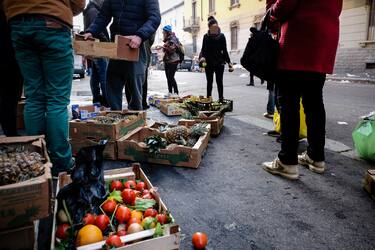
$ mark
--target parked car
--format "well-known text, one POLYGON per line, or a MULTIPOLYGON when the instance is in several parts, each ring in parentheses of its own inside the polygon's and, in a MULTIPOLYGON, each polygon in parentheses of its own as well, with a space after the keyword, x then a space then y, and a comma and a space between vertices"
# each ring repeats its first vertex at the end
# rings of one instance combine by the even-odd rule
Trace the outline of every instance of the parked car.
POLYGON ((80 79, 81 79, 85 77, 85 73, 84 58, 80 55, 78 55, 74 54, 74 72, 73 77, 78 76, 78 74, 80 79))
POLYGON ((187 57, 185 57, 185 59, 179 64, 178 69, 179 70, 186 70, 190 72, 192 71, 193 65, 193 60, 191 58, 187 57))

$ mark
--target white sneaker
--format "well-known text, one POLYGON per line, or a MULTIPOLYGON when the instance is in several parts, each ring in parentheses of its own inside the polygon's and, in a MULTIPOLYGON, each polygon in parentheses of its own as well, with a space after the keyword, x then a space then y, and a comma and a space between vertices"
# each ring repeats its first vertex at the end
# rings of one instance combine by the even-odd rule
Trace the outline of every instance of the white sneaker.
POLYGON ((300 177, 299 176, 297 165, 286 165, 281 162, 277 157, 273 162, 264 162, 262 165, 264 170, 274 175, 279 175, 286 178, 290 180, 296 180, 300 177))
POLYGON ((321 174, 324 173, 325 169, 325 163, 324 161, 316 162, 311 159, 308 155, 307 152, 302 153, 304 154, 298 156, 298 160, 299 164, 304 166, 308 167, 310 171, 321 174))

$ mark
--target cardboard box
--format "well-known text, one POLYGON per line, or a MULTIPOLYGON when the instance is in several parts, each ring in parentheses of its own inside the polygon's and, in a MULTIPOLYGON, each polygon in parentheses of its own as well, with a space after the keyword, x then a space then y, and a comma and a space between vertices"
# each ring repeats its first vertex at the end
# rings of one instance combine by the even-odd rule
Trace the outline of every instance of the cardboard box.
POLYGON ((99 112, 110 111, 109 107, 108 109, 103 106, 88 105, 72 105, 72 111, 71 109, 72 115, 72 119, 79 119, 84 120, 98 116, 101 113, 99 112), (77 110, 73 110, 78 106, 79 112, 78 114, 76 111, 77 110))
POLYGON ((38 231, 39 221, 35 221, 27 224, 23 227, 9 230, 0 231, 0 243, 1 241, 0 250, 20 250, 31 249, 38 250, 38 241, 37 243, 38 231))
MULTIPOLYGON (((130 240, 130 238, 135 239, 140 241, 116 249, 119 250, 145 250, 164 249, 166 250, 179 249, 180 241, 180 227, 176 224, 165 225, 164 232, 164 236, 156 238, 152 238, 154 231, 154 229, 147 230, 121 237, 122 242, 130 240)), ((109 170, 104 171, 105 176, 104 177, 105 181, 109 183, 112 180, 137 180, 139 179, 145 182, 148 188, 150 189, 154 188, 152 184, 142 170, 139 164, 135 163, 130 166, 132 167, 109 170)), ((71 182, 70 177, 65 173, 61 173, 57 185, 57 193, 63 187, 71 182)), ((169 210, 161 199, 160 194, 156 191, 154 195, 158 205, 158 213, 167 213, 169 210)), ((76 250, 95 250, 102 249, 102 247, 105 243, 105 241, 79 247, 76 250)), ((55 249, 55 243, 56 217, 58 204, 56 199, 55 206, 52 235, 51 245, 51 249, 55 249)))
POLYGON ((364 180, 364 186, 365 190, 369 193, 374 200, 375 200, 375 170, 367 170, 366 173, 364 180))
POLYGON ((158 108, 162 107, 160 106, 167 103, 179 102, 180 100, 180 98, 178 97, 170 97, 155 95, 151 96, 149 96, 148 101, 149 99, 149 104, 158 108))
POLYGON ((96 40, 84 40, 82 35, 75 35, 73 43, 75 54, 97 58, 107 58, 119 60, 134 61, 139 61, 139 49, 133 49, 129 47, 130 40, 124 36, 116 35, 115 42, 100 42, 96 40))
POLYGON ((0 186, 0 229, 21 227, 28 223, 48 216, 51 211, 52 187, 51 164, 47 153, 45 141, 42 136, 31 136, 27 137, 6 137, 0 138, 0 145, 25 144, 31 150, 38 152, 46 159, 45 165, 45 170, 43 175, 26 181, 8 185, 0 186))
MULTIPOLYGON (((97 145, 97 141, 95 141, 88 139, 71 139, 70 142, 72 149, 73 156, 77 156, 76 155, 81 148, 86 147, 97 145)), ((112 160, 117 160, 117 145, 116 141, 108 141, 108 143, 107 143, 103 153, 105 159, 112 160)))
POLYGON ((111 141, 115 141, 119 139, 127 134, 131 131, 139 127, 146 125, 146 113, 143 111, 129 111, 125 110, 123 111, 116 111, 102 112, 101 115, 105 115, 109 113, 119 113, 132 115, 136 115, 138 117, 130 121, 126 120, 120 121, 116 123, 112 124, 100 124, 96 123, 91 120, 84 120, 86 121, 78 120, 74 120, 69 122, 70 128, 70 135, 71 139, 90 139, 94 140, 107 139, 111 141))
POLYGON ((186 112, 186 110, 176 105, 181 104, 176 102, 171 102, 169 103, 162 103, 160 106, 160 111, 164 114, 168 116, 179 116, 186 112))
POLYGON ((192 120, 184 119, 180 119, 178 123, 180 125, 191 126, 197 123, 203 122, 211 125, 211 134, 212 136, 216 136, 220 135, 222 129, 224 125, 224 116, 220 116, 220 117, 207 118, 201 117, 203 118, 199 118, 192 120))
POLYGON ((139 162, 146 162, 160 164, 194 168, 198 168, 208 144, 210 137, 210 125, 208 124, 209 131, 205 135, 201 136, 196 144, 192 147, 177 145, 170 146, 165 149, 161 149, 160 153, 154 154, 150 154, 147 147, 144 142, 144 139, 153 135, 162 135, 159 130, 147 127, 139 128, 130 133, 126 136, 118 140, 118 159, 125 160, 129 160, 139 162))

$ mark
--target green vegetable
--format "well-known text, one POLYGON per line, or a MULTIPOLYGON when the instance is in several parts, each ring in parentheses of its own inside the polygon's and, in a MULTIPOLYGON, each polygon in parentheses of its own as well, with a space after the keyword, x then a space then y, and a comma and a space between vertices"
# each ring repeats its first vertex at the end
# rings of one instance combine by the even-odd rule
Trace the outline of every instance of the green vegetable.
POLYGON ((149 208, 153 208, 151 207, 155 206, 156 202, 154 199, 136 199, 135 206, 130 206, 128 207, 139 211, 143 211, 143 212, 147 210, 149 208))
POLYGON ((155 231, 153 237, 154 238, 165 236, 164 235, 163 229, 160 223, 158 222, 155 228, 155 231))
POLYGON ((120 203, 124 202, 123 201, 121 194, 121 191, 115 190, 111 192, 108 198, 108 199, 112 199, 120 203))

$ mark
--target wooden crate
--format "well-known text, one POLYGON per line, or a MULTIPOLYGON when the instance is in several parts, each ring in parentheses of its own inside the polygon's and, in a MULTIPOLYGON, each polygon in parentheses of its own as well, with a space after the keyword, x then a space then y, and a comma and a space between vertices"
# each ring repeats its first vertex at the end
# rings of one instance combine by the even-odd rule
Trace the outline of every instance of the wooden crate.
POLYGON ((201 123, 202 122, 207 123, 211 125, 211 134, 212 136, 216 136, 220 135, 222 129, 224 125, 224 116, 218 116, 220 117, 210 118, 199 118, 191 120, 185 119, 180 119, 178 123, 180 125, 191 126, 197 123, 201 123))
POLYGON ((365 190, 369 193, 371 197, 375 200, 375 170, 367 170, 365 176, 364 180, 364 184, 363 186, 365 190))
MULTIPOLYGON (((81 148, 86 147, 93 146, 99 144, 97 143, 99 142, 88 139, 71 139, 70 142, 72 149, 73 156, 77 156, 76 155, 81 148)), ((117 160, 117 145, 116 141, 108 141, 105 147, 103 154, 104 158, 110 160, 117 160)))
MULTIPOLYGON (((122 242, 129 242, 137 240, 147 239, 116 249, 123 250, 170 250, 179 249, 180 241, 180 227, 176 224, 172 224, 170 225, 165 225, 164 232, 164 236, 156 238, 150 238, 154 233, 154 229, 147 230, 129 235, 123 236, 121 238, 122 242)), ((148 178, 140 167, 139 163, 133 163, 131 167, 109 170, 104 171, 104 178, 106 182, 113 180, 127 178, 125 179, 134 180, 139 179, 145 182, 149 189, 153 188, 156 190, 148 178)), ((63 187, 71 182, 70 177, 65 173, 60 173, 56 193, 63 187)), ((56 199, 55 203, 52 236, 51 245, 51 249, 55 249, 55 245, 56 217, 58 205, 56 199)), ((160 198, 160 194, 156 191, 154 195, 159 206, 157 211, 160 213, 165 213, 169 211, 165 204, 160 198)), ((102 249, 102 247, 105 243, 105 241, 79 247, 76 250, 95 250, 102 249)))
POLYGON ((45 159, 45 170, 43 175, 35 178, 18 183, 0 186, 0 229, 19 228, 35 220, 47 217, 51 212, 52 187, 51 164, 48 156, 45 142, 42 136, 25 136, 21 137, 4 137, 0 138, 0 146, 2 145, 23 144, 31 150, 40 153, 45 159))
POLYGON ((182 108, 177 106, 176 107, 176 103, 180 103, 178 102, 171 102, 167 103, 162 103, 160 106, 160 111, 164 114, 168 116, 180 116, 187 111, 182 108))
POLYGON ((37 242, 39 221, 34 221, 22 227, 8 230, 0 231, 0 250, 20 250, 31 249, 38 250, 38 240, 37 242))
POLYGON ((159 154, 149 154, 148 149, 144 142, 144 139, 153 135, 161 135, 159 130, 147 127, 139 128, 130 133, 126 136, 118 140, 118 159, 125 160, 129 160, 139 162, 144 162, 176 166, 194 168, 198 168, 208 144, 210 137, 210 125, 207 124, 209 131, 199 138, 198 142, 192 147, 177 145, 172 146, 165 149, 161 149, 159 154))
POLYGON ((73 43, 75 54, 97 58, 107 58, 119 60, 134 61, 139 61, 139 49, 133 49, 129 47, 130 39, 124 36, 116 35, 115 38, 115 42, 100 42, 97 40, 90 39, 88 40, 84 40, 82 35, 75 35, 73 43))

